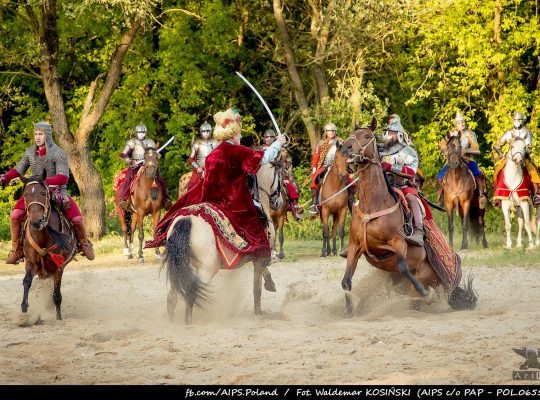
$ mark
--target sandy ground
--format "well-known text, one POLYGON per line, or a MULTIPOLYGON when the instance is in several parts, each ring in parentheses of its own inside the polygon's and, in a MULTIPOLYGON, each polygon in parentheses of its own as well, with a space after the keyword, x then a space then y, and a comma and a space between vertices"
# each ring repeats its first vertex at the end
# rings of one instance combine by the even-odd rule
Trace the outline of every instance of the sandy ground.
MULTIPOLYGON (((475 284, 480 296, 478 307, 473 311, 451 311, 443 300, 417 311, 409 310, 409 299, 402 287, 392 288, 386 274, 369 267, 362 261, 353 280, 353 292, 358 305, 355 317, 348 319, 344 317, 344 299, 340 284, 345 262, 340 258, 301 257, 295 261, 272 264, 271 270, 278 289, 277 293, 263 292, 263 316, 254 316, 252 309, 252 267, 247 265, 236 271, 221 271, 213 280, 212 305, 194 311, 194 326, 185 327, 183 321, 183 302, 178 305, 175 322, 169 322, 166 310, 166 282, 157 262, 142 265, 119 256, 102 256, 92 263, 76 261, 67 267, 62 285, 64 321, 55 321, 48 281, 35 280, 30 299, 30 320, 36 324, 25 327, 17 326, 22 296, 22 266, 9 267, 0 264, 0 384, 367 384, 512 384, 512 370, 517 370, 523 359, 511 350, 515 347, 540 347, 540 269, 515 266, 483 266, 474 268, 475 284)), ((464 265, 464 276, 470 270, 464 265)))

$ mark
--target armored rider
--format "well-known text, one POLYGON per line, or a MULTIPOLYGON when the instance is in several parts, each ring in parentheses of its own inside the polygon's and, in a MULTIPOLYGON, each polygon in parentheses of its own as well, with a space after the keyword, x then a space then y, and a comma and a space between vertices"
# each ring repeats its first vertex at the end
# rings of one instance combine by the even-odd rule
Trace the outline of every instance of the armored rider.
MULTIPOLYGON (((515 112, 513 119, 513 127, 505 132, 499 139, 494 147, 500 157, 502 154, 502 146, 506 144, 511 144, 516 138, 523 139, 526 145, 526 156, 523 164, 530 176, 533 187, 533 204, 536 205, 540 204, 540 196, 539 192, 540 182, 540 178, 536 168, 532 161, 531 156, 533 137, 533 132, 524 125, 525 117, 523 112, 515 112)), ((497 182, 497 177, 502 170, 506 162, 506 159, 500 159, 495 166, 494 177, 494 182, 497 182)))
MULTIPOLYGON (((131 187, 132 183, 140 169, 143 165, 145 152, 147 148, 157 148, 153 139, 147 137, 147 129, 145 125, 141 123, 135 127, 134 136, 128 140, 125 147, 120 156, 129 166, 123 182, 116 193, 118 205, 126 211, 130 211, 130 203, 131 187)), ((163 178, 158 173, 157 179, 162 192, 163 204, 166 211, 170 208, 172 203, 163 178)))
POLYGON ((188 161, 189 165, 193 168, 193 172, 187 186, 188 190, 201 181, 204 174, 205 160, 212 150, 216 148, 220 143, 212 137, 212 126, 206 121, 199 127, 200 134, 200 138, 197 138, 193 143, 188 161))
MULTIPOLYGON (((304 214, 298 203, 299 199, 299 192, 297 180, 292 167, 292 159, 287 150, 283 147, 281 150, 281 158, 283 162, 283 182, 285 186, 290 206, 290 210, 296 220, 304 219, 304 214)), ((276 133, 271 129, 267 129, 263 134, 264 144, 259 149, 264 151, 274 143, 276 139, 276 133)))
MULTIPOLYGON (((325 172, 333 164, 335 157, 337 148, 336 145, 337 142, 343 142, 343 139, 337 137, 337 126, 333 123, 329 123, 324 126, 325 138, 318 143, 312 156, 312 177, 311 186, 312 205, 309 210, 312 215, 312 218, 316 218, 318 213, 319 195, 319 188, 325 172)), ((349 210, 352 210, 354 191, 352 187, 348 187, 349 201, 349 210)))
MULTIPOLYGON (((419 158, 417 153, 410 141, 407 134, 400 121, 399 116, 395 115, 395 117, 391 119, 382 136, 384 147, 380 152, 381 158, 381 165, 385 171, 394 174, 394 185, 400 188, 415 187, 415 177, 419 163, 419 158)), ((405 238, 407 241, 416 246, 422 247, 424 243, 423 217, 420 200, 414 193, 406 193, 405 198, 413 216, 413 233, 405 238)))
MULTIPOLYGON (((43 120, 34 125, 34 144, 26 150, 18 164, 4 175, 0 175, 0 183, 3 187, 13 179, 24 176, 30 167, 33 175, 42 176, 45 171, 46 178, 43 182, 50 187, 56 186, 59 191, 59 197, 63 203, 59 207, 69 221, 73 224, 78 243, 78 251, 91 261, 95 258, 93 248, 87 236, 80 211, 76 203, 69 195, 66 187, 69 177, 69 168, 67 155, 64 150, 54 143, 52 135, 52 126, 43 120)), ((26 217, 25 198, 21 196, 13 207, 10 217, 10 225, 12 244, 12 248, 6 261, 7 264, 17 264, 24 256, 21 240, 22 221, 26 217)))
MULTIPOLYGON (((439 147, 442 152, 446 154, 448 141, 455 137, 461 137, 461 144, 463 160, 468 166, 475 178, 479 194, 480 194, 479 203, 480 208, 485 208, 487 201, 485 186, 485 176, 479 168, 477 163, 473 159, 473 155, 480 154, 479 146, 476 133, 466 127, 466 122, 464 116, 458 111, 454 120, 455 128, 447 133, 443 139, 439 142, 439 147)), ((437 175, 437 188, 438 202, 442 201, 444 191, 443 182, 444 177, 448 170, 448 164, 445 164, 437 175)))

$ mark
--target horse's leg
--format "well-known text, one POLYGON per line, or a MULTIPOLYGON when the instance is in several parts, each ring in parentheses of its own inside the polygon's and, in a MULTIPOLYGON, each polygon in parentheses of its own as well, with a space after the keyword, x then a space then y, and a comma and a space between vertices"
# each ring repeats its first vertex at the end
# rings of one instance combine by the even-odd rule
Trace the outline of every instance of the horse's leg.
POLYGON ((339 214, 335 213, 334 213, 332 217, 332 255, 335 256, 337 255, 337 234, 340 222, 339 219, 339 214))
POLYGON ((428 304, 433 301, 434 289, 441 283, 437 275, 429 263, 427 259, 425 259, 419 263, 417 270, 415 274, 416 279, 428 290, 428 297, 421 297, 419 293, 415 287, 411 287, 411 298, 412 296, 411 308, 412 308, 418 311, 422 302, 427 302, 428 304))
POLYGON ((62 279, 63 271, 62 269, 58 269, 54 274, 54 281, 53 300, 56 310, 56 316, 57 320, 62 320, 61 311, 61 307, 62 297, 60 287, 61 289, 61 283, 62 279))
POLYGON ((448 227, 449 241, 450 246, 453 247, 453 234, 454 230, 453 221, 453 201, 452 203, 448 203, 446 204, 447 210, 448 227))
POLYGON ((529 250, 534 248, 534 241, 532 236, 531 225, 531 220, 530 215, 531 215, 528 201, 523 201, 520 206, 521 210, 522 209, 525 228, 528 238, 529 245, 528 246, 529 250))
POLYGON ((329 219, 329 213, 327 208, 323 207, 321 211, 321 217, 323 225, 323 244, 321 253, 321 257, 325 257, 330 254, 330 248, 329 235, 330 237, 328 221, 329 219))
POLYGON ((131 258, 133 258, 133 239, 135 231, 137 227, 139 218, 139 214, 137 213, 132 213, 131 216, 131 229, 129 237, 129 242, 130 252, 132 256, 131 258))
POLYGON ((395 253, 396 255, 397 267, 400 273, 406 277, 413 285, 416 290, 422 297, 426 297, 428 294, 428 292, 422 283, 418 281, 411 271, 408 264, 406 259, 407 255, 408 246, 404 239, 400 237, 394 239, 390 241, 391 246, 394 247, 395 253))
POLYGON ((481 231, 482 239, 482 244, 484 248, 487 248, 488 247, 488 243, 486 238, 485 227, 485 208, 479 210, 479 222, 481 231))
POLYGON ((138 219, 138 232, 139 246, 138 259, 140 263, 144 263, 143 249, 144 233, 144 215, 141 215, 138 219))
POLYGON ((471 200, 468 200, 461 203, 461 210, 462 234, 462 240, 461 249, 468 249, 469 224, 470 201, 471 200))
POLYGON ((128 245, 128 233, 125 215, 125 211, 119 208, 121 207, 116 206, 117 213, 121 224, 121 226, 124 242, 124 247, 123 252, 124 256, 128 257, 129 258, 130 257, 130 253, 128 245))
POLYGON ((28 261, 26 261, 25 270, 26 271, 25 276, 23 280, 23 300, 21 304, 21 309, 22 313, 27 313, 28 307, 29 306, 28 299, 29 291, 31 287, 35 274, 35 270, 32 264, 28 261))
MULTIPOLYGON (((161 212, 159 208, 158 210, 153 211, 152 215, 153 223, 153 230, 155 233, 155 229, 157 225, 159 222, 161 216, 161 212)), ((160 251, 159 246, 155 248, 156 259, 159 260, 161 259, 161 255, 160 251)))
POLYGON ((279 237, 280 249, 279 258, 282 259, 285 257, 283 248, 284 240, 284 222, 285 222, 283 217, 280 218, 279 227, 279 237))
POLYGON ((506 247, 507 249, 511 249, 512 245, 511 236, 511 223, 509 213, 510 204, 511 200, 502 200, 501 205, 501 209, 502 209, 505 222, 506 242, 506 247))
POLYGON ((172 322, 174 320, 174 316, 176 307, 178 300, 178 296, 171 287, 169 290, 167 297, 167 309, 169 317, 169 320, 172 322))
POLYGON ((516 208, 516 212, 515 213, 518 223, 518 230, 516 242, 516 247, 521 248, 522 246, 522 239, 523 223, 524 219, 522 210, 521 206, 516 208))
POLYGON ((261 305, 262 281, 262 276, 265 268, 258 262, 253 262, 254 266, 253 288, 254 304, 254 312, 257 316, 262 314, 261 305))
POLYGON ((342 253, 344 248, 345 222, 348 208, 342 208, 344 209, 340 210, 339 219, 338 230, 338 234, 340 238, 340 253, 342 253))
POLYGON ((352 278, 354 275, 359 259, 364 251, 360 245, 350 236, 352 236, 350 233, 349 242, 349 246, 347 254, 347 263, 345 272, 341 282, 342 287, 345 292, 346 309, 345 309, 347 317, 352 317, 354 309, 354 306, 351 295, 352 285, 352 278))

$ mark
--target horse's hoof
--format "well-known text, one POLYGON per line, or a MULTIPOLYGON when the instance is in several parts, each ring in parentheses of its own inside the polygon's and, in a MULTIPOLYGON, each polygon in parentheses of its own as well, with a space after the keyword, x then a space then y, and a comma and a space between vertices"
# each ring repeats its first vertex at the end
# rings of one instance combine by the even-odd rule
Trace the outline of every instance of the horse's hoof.
MULTIPOLYGON (((343 290, 350 291, 351 291, 352 287, 352 283, 351 280, 345 279, 343 279, 342 282, 342 286, 343 290)), ((347 294, 346 295, 347 297, 347 294)))
POLYGON ((124 256, 128 257, 131 256, 131 253, 129 249, 128 248, 124 248, 123 251, 124 256))
POLYGON ((427 303, 425 304, 430 304, 434 303, 435 299, 435 290, 430 286, 429 285, 427 295, 424 299, 424 301, 427 303))
POLYGON ((284 259, 285 257, 284 253, 280 253, 278 256, 279 259, 284 259))
POLYGON ((131 255, 126 256, 127 259, 130 260, 134 258, 134 256, 130 254, 131 255))
POLYGON ((20 313, 17 318, 16 324, 21 327, 30 325, 29 324, 29 317, 28 313, 20 313))
POLYGON ((143 264, 144 262, 144 258, 140 258, 138 259, 139 263, 143 264))
POLYGON ((261 315, 263 314, 262 310, 258 309, 259 310, 255 309, 254 311, 255 315, 261 315))
POLYGON ((271 278, 267 280, 265 280, 264 285, 264 287, 267 291, 272 292, 276 292, 277 290, 275 284, 271 278))

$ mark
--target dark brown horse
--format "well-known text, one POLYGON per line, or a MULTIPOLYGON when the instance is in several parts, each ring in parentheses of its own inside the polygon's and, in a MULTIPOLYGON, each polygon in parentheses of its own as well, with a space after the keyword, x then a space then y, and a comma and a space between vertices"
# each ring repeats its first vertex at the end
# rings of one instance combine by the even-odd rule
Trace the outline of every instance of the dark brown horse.
POLYGON ((342 142, 336 141, 336 155, 334 161, 326 173, 320 188, 320 205, 321 209, 320 216, 323 226, 323 244, 321 253, 321 257, 325 257, 331 254, 337 255, 336 241, 336 237, 339 233, 340 241, 340 251, 343 251, 344 229, 345 222, 348 206, 348 192, 346 187, 348 184, 348 178, 347 165, 345 159, 341 154, 342 142), (332 216, 332 233, 330 236, 329 221, 330 216, 332 216), (330 238, 333 240, 332 249, 330 247, 330 238))
MULTIPOLYGON (((433 289, 427 291, 429 287, 435 288, 442 282, 430 263, 424 248, 409 245, 400 231, 404 224, 404 217, 400 202, 389 187, 388 182, 383 171, 374 133, 376 122, 374 118, 369 127, 356 129, 342 146, 342 153, 349 163, 356 165, 359 179, 357 186, 358 201, 354 205, 351 219, 346 271, 342 280, 342 288, 347 291, 345 295, 348 315, 352 315, 353 305, 350 295, 352 280, 359 259, 363 254, 370 264, 384 271, 402 273, 412 284, 413 306, 418 307, 421 299, 427 297, 433 289)), ((457 286, 449 296, 449 304, 456 308, 473 308, 477 302, 471 281, 465 290, 457 286)))
POLYGON ((22 314, 20 324, 28 324, 28 294, 34 278, 37 274, 41 280, 52 276, 54 283, 54 288, 52 296, 56 309, 56 316, 58 320, 62 320, 61 311, 61 305, 62 297, 60 289, 64 267, 72 260, 76 252, 77 244, 73 228, 64 216, 59 213, 51 201, 51 193, 41 177, 31 177, 26 182, 23 190, 23 194, 27 216, 25 225, 23 250, 26 263, 25 268, 25 276, 23 280, 23 300, 21 306, 22 314))
MULTIPOLYGON (((152 215, 153 225, 154 229, 161 217, 161 209, 163 209, 163 196, 158 179, 158 170, 160 154, 152 147, 146 149, 144 157, 144 162, 142 167, 139 171, 137 179, 130 198, 132 212, 125 212, 117 205, 118 216, 121 222, 124 239, 124 253, 129 259, 133 258, 133 235, 136 229, 138 229, 139 249, 138 256, 139 262, 144 263, 143 249, 144 233, 144 217, 148 215, 152 215)), ((160 251, 158 246, 155 251, 157 259, 160 259, 160 251)))
POLYGON ((446 149, 446 154, 448 165, 448 171, 443 179, 444 195, 444 199, 448 220, 449 244, 453 247, 454 222, 453 224, 454 210, 458 211, 462 224, 462 240, 461 249, 467 249, 468 245, 469 229, 471 229, 471 237, 474 236, 478 245, 481 236, 482 238, 483 247, 488 247, 484 229, 484 217, 485 209, 481 209, 479 203, 480 194, 475 184, 475 180, 462 156, 461 136, 459 135, 449 139, 446 149))

